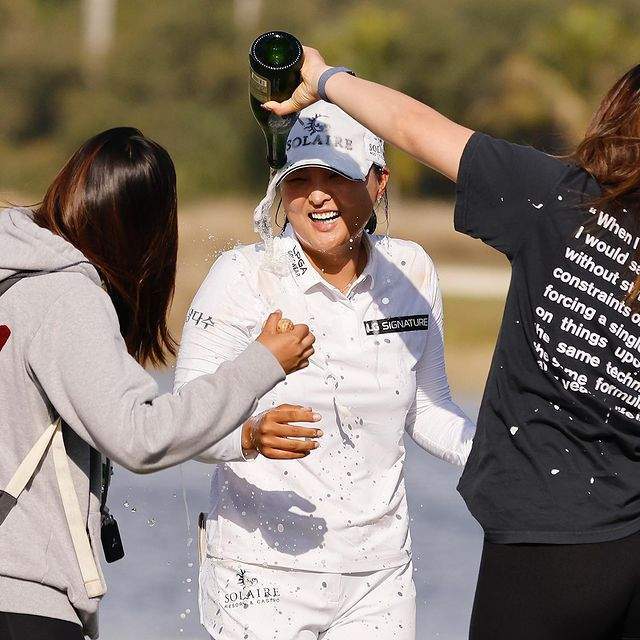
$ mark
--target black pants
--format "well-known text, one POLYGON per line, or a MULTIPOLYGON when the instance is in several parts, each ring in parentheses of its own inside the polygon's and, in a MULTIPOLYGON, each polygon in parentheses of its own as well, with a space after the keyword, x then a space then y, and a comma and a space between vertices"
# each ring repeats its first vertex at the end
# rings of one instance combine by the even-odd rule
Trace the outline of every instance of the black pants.
POLYGON ((0 612, 0 640, 84 640, 84 635, 80 625, 57 619, 31 615, 0 612))
POLYGON ((640 533, 620 540, 595 544, 555 545, 520 544, 494 544, 485 541, 470 627, 470 640, 640 640, 640 533))

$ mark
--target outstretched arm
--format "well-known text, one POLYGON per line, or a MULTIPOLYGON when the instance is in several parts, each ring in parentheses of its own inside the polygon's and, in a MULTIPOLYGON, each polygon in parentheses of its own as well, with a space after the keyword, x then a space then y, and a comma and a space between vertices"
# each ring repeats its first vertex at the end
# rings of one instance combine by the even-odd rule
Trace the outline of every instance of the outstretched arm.
POLYGON ((50 306, 40 328, 31 341, 27 354, 28 365, 44 394, 64 422, 89 444, 119 464, 137 473, 149 473, 183 462, 216 444, 253 413, 260 398, 285 377, 285 372, 270 351, 258 342, 248 342, 237 352, 235 360, 224 363, 216 372, 193 381, 178 393, 159 395, 157 383, 129 354, 121 334, 117 314, 110 299, 104 291, 86 278, 69 273, 66 293, 50 306))
MULTIPOLYGON (((456 182, 462 153, 473 131, 452 121, 430 107, 402 93, 381 85, 343 73, 337 73, 326 82, 325 91, 330 100, 377 135, 452 180, 456 182)), ((263 106, 278 115, 293 113, 319 100, 318 81, 323 72, 330 68, 316 49, 304 47, 305 59, 302 69, 302 83, 296 90, 291 99, 283 103, 269 102, 263 106)))

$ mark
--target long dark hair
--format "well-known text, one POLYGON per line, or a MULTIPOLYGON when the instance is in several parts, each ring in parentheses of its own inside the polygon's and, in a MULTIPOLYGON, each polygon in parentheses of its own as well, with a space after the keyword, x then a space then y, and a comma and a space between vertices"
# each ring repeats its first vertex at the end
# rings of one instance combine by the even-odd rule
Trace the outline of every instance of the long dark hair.
MULTIPOLYGON (((612 215, 622 219, 624 208, 635 209, 635 217, 640 216, 640 126, 640 64, 633 67, 618 80, 602 99, 590 122, 584 138, 579 144, 569 160, 588 171, 596 180, 601 188, 603 194, 588 204, 602 208, 610 207, 612 215)), ((640 309, 640 275, 625 297, 625 301, 635 310, 640 309)))
POLYGON ((592 118, 584 138, 570 157, 574 162, 588 171, 597 180, 603 191, 602 198, 598 201, 601 206, 614 205, 620 206, 640 204, 640 64, 632 68, 617 81, 604 97, 592 118))
POLYGON ((129 353, 140 363, 166 364, 167 353, 175 355, 178 346, 167 328, 167 313, 174 294, 178 240, 176 178, 173 162, 165 149, 135 128, 119 127, 102 132, 86 142, 74 153, 47 190, 43 200, 33 213, 37 224, 64 238, 82 252, 98 271, 114 304, 129 353))

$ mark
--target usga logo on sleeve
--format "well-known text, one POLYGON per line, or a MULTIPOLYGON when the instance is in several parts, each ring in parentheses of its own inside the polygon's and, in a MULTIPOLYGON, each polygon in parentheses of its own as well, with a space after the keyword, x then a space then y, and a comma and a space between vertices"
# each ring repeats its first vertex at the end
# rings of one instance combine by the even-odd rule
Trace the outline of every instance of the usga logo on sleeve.
POLYGON ((429 314, 419 315, 396 317, 365 321, 364 324, 367 335, 375 335, 399 332, 427 330, 429 323, 429 314))

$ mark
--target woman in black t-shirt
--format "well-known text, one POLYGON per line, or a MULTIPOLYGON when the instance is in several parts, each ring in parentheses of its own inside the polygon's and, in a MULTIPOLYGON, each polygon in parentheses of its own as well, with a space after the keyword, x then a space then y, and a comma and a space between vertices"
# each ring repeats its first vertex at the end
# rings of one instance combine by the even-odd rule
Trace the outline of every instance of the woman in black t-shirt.
POLYGON ((327 66, 317 51, 306 48, 303 82, 287 103, 267 103, 266 109, 281 115, 311 104, 320 97, 331 100, 373 132, 456 182, 455 228, 500 250, 510 260, 512 275, 503 321, 480 410, 476 438, 458 490, 485 530, 485 542, 470 632, 474 640, 640 639, 640 376, 640 227, 637 222, 640 191, 640 64, 624 75, 606 95, 572 158, 563 161, 534 149, 498 140, 456 124, 430 108, 402 94, 327 66))

